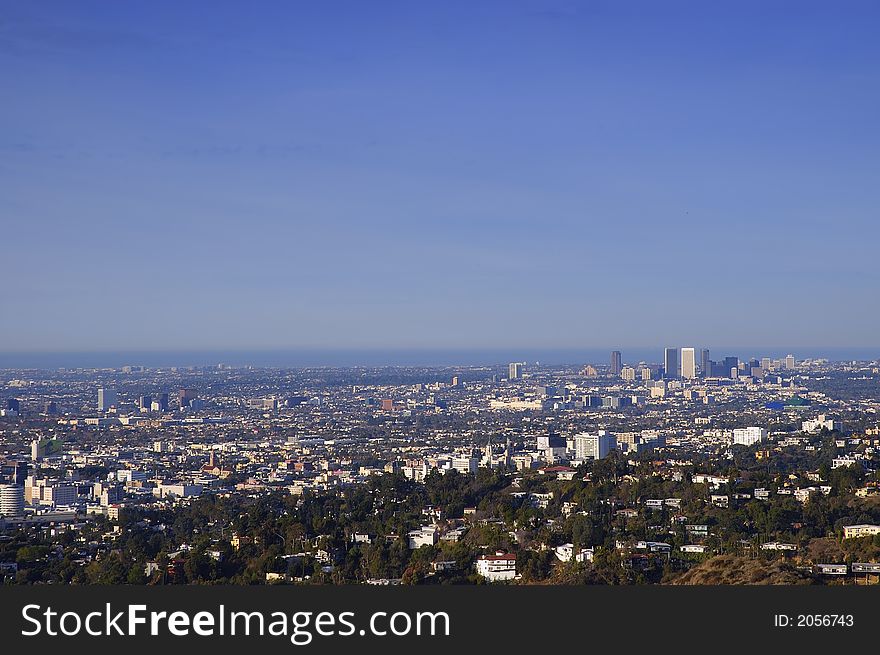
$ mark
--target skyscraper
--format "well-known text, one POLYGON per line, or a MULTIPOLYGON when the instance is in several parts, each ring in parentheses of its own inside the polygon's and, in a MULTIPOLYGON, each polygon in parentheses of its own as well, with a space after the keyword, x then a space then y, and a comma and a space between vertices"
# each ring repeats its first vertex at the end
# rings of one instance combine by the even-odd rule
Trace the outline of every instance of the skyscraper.
POLYGON ((734 356, 728 356, 724 358, 723 365, 723 377, 730 378, 734 378, 738 377, 739 361, 738 357, 734 356))
POLYGON ((586 459, 598 460, 607 457, 609 453, 617 447, 617 441, 615 435, 602 430, 595 434, 585 433, 577 433, 574 438, 575 444, 576 458, 581 460, 586 459))
POLYGON ((180 388, 178 394, 179 404, 181 408, 187 408, 193 400, 197 399, 197 394, 194 389, 184 388, 180 388))
POLYGON ((785 367, 789 370, 793 370, 796 366, 796 361, 794 355, 788 354, 785 359, 785 367))
POLYGON ((97 408, 99 412, 107 412, 112 407, 117 406, 117 395, 115 390, 100 388, 98 390, 98 395, 97 408))
POLYGON ((696 376, 696 366, 695 349, 692 347, 686 347, 681 349, 681 374, 683 378, 690 379, 694 379, 696 376))
POLYGON ((521 378, 522 374, 522 363, 514 362, 509 364, 509 372, 508 379, 512 380, 521 378))
POLYGON ((615 376, 620 375, 622 368, 622 357, 620 351, 612 351, 610 361, 610 371, 611 375, 615 376))
POLYGON ((679 365, 679 352, 678 348, 666 348, 664 352, 664 376, 668 379, 678 378, 680 374, 679 365))
POLYGON ((701 372, 703 377, 712 377, 713 373, 712 368, 712 363, 710 357, 710 353, 709 349, 701 349, 701 372))
POLYGON ((47 448, 46 444, 46 440, 40 439, 34 439, 31 444, 31 458, 33 462, 37 462, 43 459, 46 455, 47 448))

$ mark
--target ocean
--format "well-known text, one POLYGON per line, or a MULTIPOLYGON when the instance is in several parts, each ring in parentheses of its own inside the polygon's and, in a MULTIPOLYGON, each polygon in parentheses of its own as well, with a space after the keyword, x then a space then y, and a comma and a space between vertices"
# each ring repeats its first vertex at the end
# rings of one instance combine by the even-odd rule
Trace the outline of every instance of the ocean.
MULTIPOLYGON (((117 368, 130 365, 152 368, 225 365, 236 367, 247 366, 281 368, 320 367, 445 366, 478 366, 505 365, 510 362, 524 362, 528 364, 561 365, 608 364, 611 348, 555 349, 527 348, 511 349, 363 349, 191 350, 44 352, 0 352, 0 369, 117 368)), ((717 360, 727 356, 737 356, 741 359, 768 357, 776 359, 791 353, 799 360, 821 358, 837 361, 873 361, 880 358, 880 347, 825 348, 743 347, 710 347, 711 358, 717 360)), ((616 347, 621 351, 624 364, 659 363, 663 360, 663 347, 616 347)))

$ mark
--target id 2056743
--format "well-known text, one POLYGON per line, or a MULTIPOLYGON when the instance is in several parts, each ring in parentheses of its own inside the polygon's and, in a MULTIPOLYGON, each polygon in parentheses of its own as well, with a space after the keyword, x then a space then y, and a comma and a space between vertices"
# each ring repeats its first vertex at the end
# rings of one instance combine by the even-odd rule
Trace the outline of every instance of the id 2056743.
POLYGON ((855 626, 855 620, 854 615, 850 614, 773 614, 773 623, 774 627, 785 628, 850 628, 855 626))

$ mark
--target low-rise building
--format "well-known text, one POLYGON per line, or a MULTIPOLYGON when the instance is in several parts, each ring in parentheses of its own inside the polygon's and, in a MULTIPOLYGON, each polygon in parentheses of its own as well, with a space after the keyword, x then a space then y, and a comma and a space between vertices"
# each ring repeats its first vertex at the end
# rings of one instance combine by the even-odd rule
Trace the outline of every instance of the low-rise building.
POLYGON ((478 574, 491 582, 506 581, 513 580, 516 576, 516 556, 509 553, 497 552, 493 555, 483 555, 478 558, 476 564, 476 569, 478 574))
POLYGON ((558 559, 563 562, 568 562, 573 559, 577 562, 592 562, 595 551, 591 548, 579 548, 576 553, 572 543, 566 543, 555 548, 555 554, 558 559))
POLYGON ((437 544, 439 536, 437 529, 433 526, 426 526, 409 532, 407 536, 410 549, 417 549, 424 545, 432 546, 437 544))
POLYGON ((856 538, 868 536, 872 536, 880 534, 880 526, 871 524, 857 524, 859 525, 844 526, 844 538, 856 538))

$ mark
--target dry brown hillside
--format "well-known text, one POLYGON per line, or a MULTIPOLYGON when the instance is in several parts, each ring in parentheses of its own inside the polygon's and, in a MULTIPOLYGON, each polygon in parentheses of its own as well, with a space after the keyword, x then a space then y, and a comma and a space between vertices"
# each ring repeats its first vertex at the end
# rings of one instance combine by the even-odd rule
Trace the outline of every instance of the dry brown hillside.
POLYGON ((719 555, 705 561, 683 574, 667 581, 667 584, 678 585, 791 585, 814 584, 814 579, 809 573, 798 570, 789 563, 781 559, 772 562, 731 555, 719 555))

